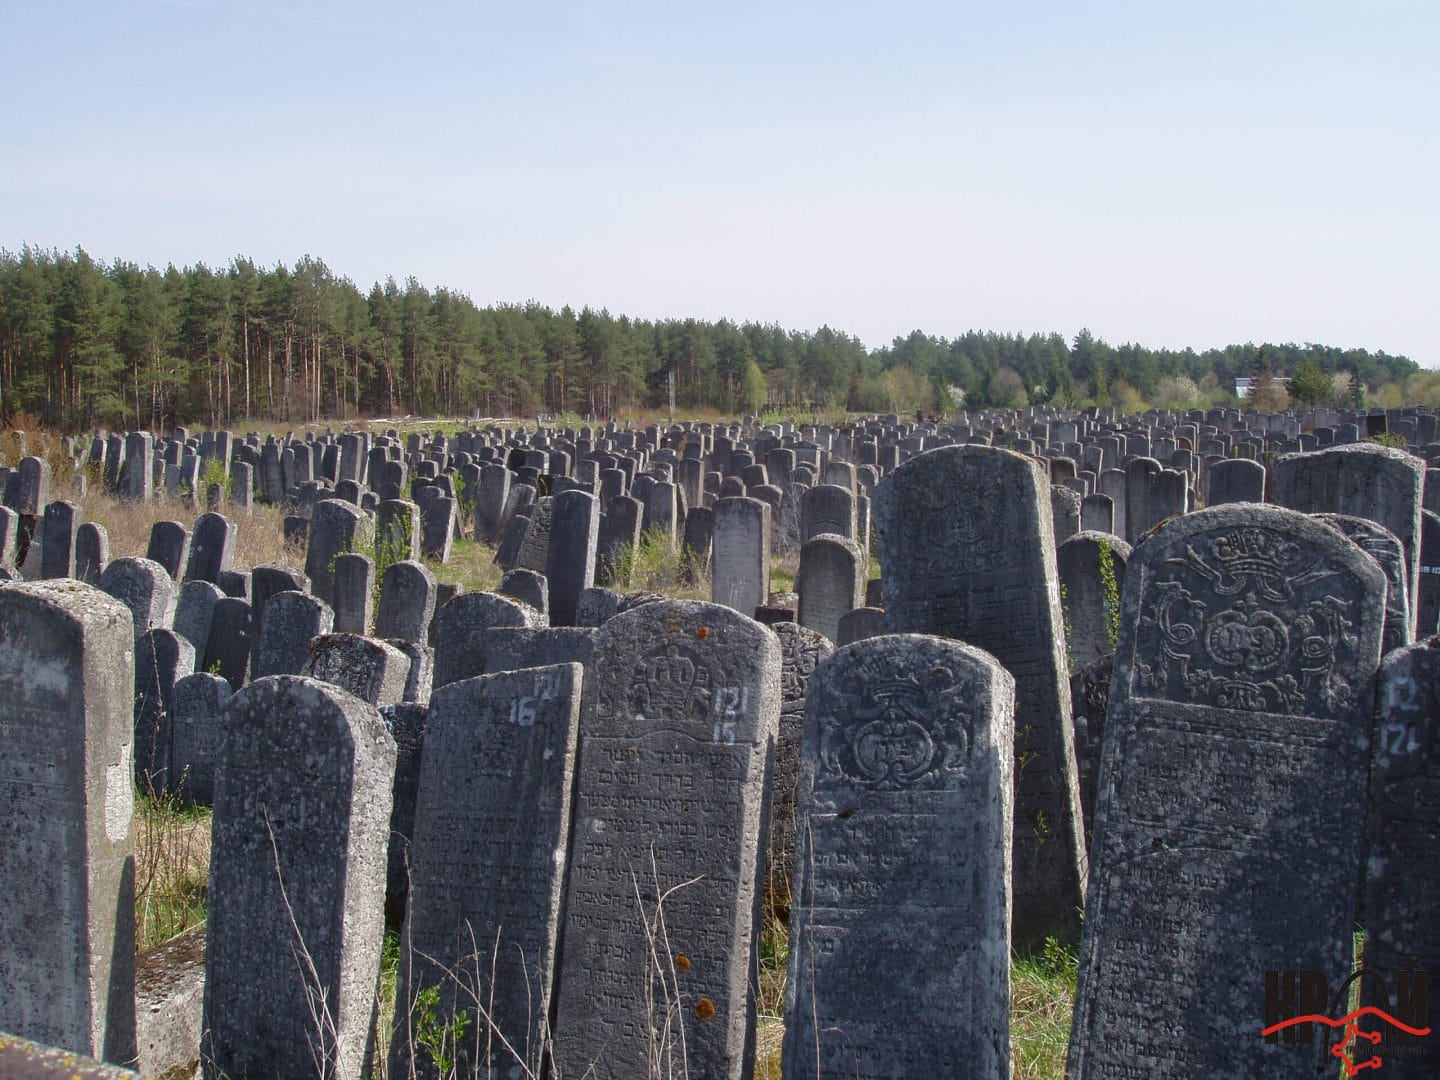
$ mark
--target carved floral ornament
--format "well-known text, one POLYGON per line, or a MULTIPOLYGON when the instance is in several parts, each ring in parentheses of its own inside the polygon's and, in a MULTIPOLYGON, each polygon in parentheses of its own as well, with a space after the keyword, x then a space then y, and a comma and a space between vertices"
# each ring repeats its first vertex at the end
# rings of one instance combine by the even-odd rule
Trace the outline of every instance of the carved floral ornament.
POLYGON ((821 722, 816 789, 837 785, 857 785, 877 791, 950 788, 964 772, 972 750, 971 714, 985 707, 976 697, 972 678, 938 662, 923 671, 896 672, 870 663, 851 668, 833 693, 854 704, 843 717, 827 716, 821 722))
POLYGON ((1331 586, 1311 588, 1339 574, 1283 532, 1246 526, 1188 540, 1184 555, 1164 560, 1165 571, 1147 583, 1136 633, 1136 675, 1139 689, 1175 700, 1220 707, 1302 715, 1340 710, 1354 703, 1354 691, 1346 677, 1356 664, 1355 599, 1332 595, 1331 586))

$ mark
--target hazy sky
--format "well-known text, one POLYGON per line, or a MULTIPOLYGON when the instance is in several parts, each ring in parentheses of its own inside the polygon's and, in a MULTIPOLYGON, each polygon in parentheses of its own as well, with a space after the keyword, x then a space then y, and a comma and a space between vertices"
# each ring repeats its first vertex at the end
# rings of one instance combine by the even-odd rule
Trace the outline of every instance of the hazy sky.
POLYGON ((465 290, 478 304, 532 299, 649 317, 722 317, 847 330, 874 347, 915 328, 949 337, 967 330, 1094 332, 1104 339, 1180 347, 1271 340, 1368 347, 1440 365, 1440 3, 1417 2, 870 3, 422 3, 127 2, 71 3, 2 0, 0 25, 0 246, 82 247, 101 260, 225 264, 238 253, 268 264, 313 254, 363 287, 387 275, 465 290))

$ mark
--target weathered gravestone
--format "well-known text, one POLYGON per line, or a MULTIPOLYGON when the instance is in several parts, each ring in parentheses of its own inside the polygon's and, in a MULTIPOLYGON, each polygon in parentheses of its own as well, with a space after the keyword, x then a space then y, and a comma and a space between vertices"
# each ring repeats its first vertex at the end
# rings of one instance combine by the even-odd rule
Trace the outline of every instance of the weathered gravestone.
POLYGON ((769 505, 757 499, 741 497, 719 499, 713 506, 712 599, 748 617, 768 600, 771 542, 769 505))
POLYGON ((545 573, 551 526, 553 515, 554 497, 547 495, 536 500, 518 552, 516 565, 540 573, 545 573))
POLYGON ((100 589, 123 603, 131 612, 135 635, 137 639, 152 628, 169 626, 173 620, 176 598, 174 582, 160 565, 147 559, 127 557, 113 560, 101 575, 99 582, 100 589))
POLYGON ((136 781, 142 792, 155 796, 167 790, 174 714, 173 692, 177 681, 195 671, 195 647, 185 638, 170 629, 156 628, 145 633, 137 640, 135 653, 134 752, 136 781))
POLYGON ((76 532, 75 561, 74 577, 87 584, 98 585, 99 579, 110 559, 110 551, 108 533, 104 526, 94 522, 87 522, 80 525, 76 532))
POLYGON ((1208 474, 1207 506, 1215 506, 1239 502, 1263 503, 1265 499, 1266 468, 1258 462, 1241 458, 1220 460, 1209 467, 1208 474))
POLYGON ((551 525, 544 570, 548 586, 550 623, 556 626, 575 626, 576 610, 580 593, 594 584, 595 556, 599 527, 599 504, 595 496, 579 491, 567 491, 553 497, 551 525))
POLYGON ((820 634, 793 622, 780 622, 770 626, 780 642, 782 659, 781 674, 781 709, 777 729, 775 759, 772 775, 765 878, 769 906, 775 910, 788 910, 792 894, 790 877, 794 851, 796 790, 800 769, 800 754, 806 697, 809 681, 819 663, 833 652, 834 644, 820 634))
POLYGON ((161 564, 171 576, 178 581, 188 564, 190 548, 190 532, 182 523, 175 521, 159 521, 152 526, 147 545, 146 558, 161 564))
POLYGON ((300 675, 310 658, 310 645, 315 638, 329 633, 333 625, 333 612, 322 600, 303 592, 288 590, 271 595, 266 606, 266 618, 258 636, 259 644, 253 677, 257 679, 272 675, 300 675))
POLYGON ((206 1076, 361 1076, 364 1070, 381 953, 386 859, 396 747, 375 709, 327 683, 284 674, 260 680, 233 696, 223 719, 212 829, 202 1060, 206 1076))
POLYGON ((197 521, 191 534, 188 561, 185 576, 187 580, 202 580, 218 583, 220 574, 231 569, 238 530, 236 524, 217 512, 203 514, 197 521))
POLYGON ((70 581, 7 584, 0 592, 0 818, 5 840, 0 845, 0 878, 7 895, 0 907, 0 1029, 110 1061, 131 1061, 135 1051, 134 982, 134 908, 132 718, 135 642, 125 605, 90 586, 70 581))
POLYGON ((397 752, 387 858, 385 912, 387 925, 400 927, 403 923, 410 887, 410 845, 413 837, 425 732, 429 714, 428 702, 403 701, 381 707, 381 717, 396 744, 397 752))
POLYGON ((1375 682, 1384 614, 1384 577, 1376 563, 1335 531, 1299 513, 1235 503, 1172 520, 1137 547, 1129 564, 1101 766, 1082 951, 1069 1061, 1070 1076, 1322 1076, 1335 1065, 1321 1047, 1263 1040, 1265 971, 1349 971, 1359 899, 1375 682))
POLYGON ((584 667, 590 663, 594 645, 594 635, 590 627, 544 627, 540 628, 496 628, 487 632, 485 655, 485 674, 565 663, 579 663, 584 667))
POLYGON ((426 727, 410 857, 411 888, 400 963, 396 1033, 391 1045, 391 1075, 406 1075, 426 1052, 417 1045, 414 1001, 424 986, 440 988, 440 1016, 484 1004, 485 1013, 455 1050, 460 1075, 514 1075, 522 1065, 540 1073, 554 984, 555 956, 570 819, 581 688, 581 667, 567 664, 500 673, 450 684, 433 695, 426 727))
POLYGON ((301 674, 335 685, 374 706, 381 707, 399 703, 404 700, 407 680, 411 669, 411 660, 401 650, 386 642, 351 633, 331 633, 316 638, 310 643, 308 660, 301 674))
POLYGON ((335 613, 334 630, 341 633, 368 634, 373 622, 376 562, 367 555, 353 552, 338 556, 335 560, 332 607, 335 613))
POLYGON ((1017 949, 1036 949, 1050 936, 1068 942, 1078 938, 1084 885, 1082 825, 1070 723, 1070 703, 1054 546, 1049 521, 1047 479, 1037 462, 1009 450, 966 444, 928 451, 906 462, 879 484, 876 497, 887 627, 892 633, 915 632, 954 638, 991 653, 1017 679, 1015 759, 1013 936, 1017 949))
POLYGON ((1113 654, 1106 654, 1080 667, 1071 676, 1072 721, 1079 790, 1084 824, 1084 838, 1088 851, 1093 836, 1095 799, 1113 666, 1113 654))
POLYGON ((195 650, 197 666, 203 662, 210 638, 215 604, 224 597, 222 591, 214 584, 202 581, 191 581, 181 586, 173 623, 174 630, 191 643, 195 650))
POLYGON ((435 613, 436 581, 432 572, 421 562, 403 561, 392 563, 382 575, 380 599, 376 620, 376 637, 421 642, 427 641, 430 623, 435 613))
POLYGON ((808 691, 797 801, 797 837, 782 1071, 789 1079, 855 1076, 1009 1077, 1010 853, 1013 760, 1014 680, 993 658, 977 649, 933 636, 901 635, 872 638, 838 651, 817 667, 808 691))
POLYGON ((437 617, 437 645, 434 656, 433 689, 438 689, 448 684, 485 673, 486 631, 498 627, 532 627, 544 624, 537 613, 525 605, 493 593, 477 592, 459 595, 443 608, 437 617))
POLYGON ((647 1073, 647 1058, 668 1074, 679 1066, 682 1038, 688 1076, 698 1079, 748 1077, 755 1044, 754 995, 766 784, 779 710, 780 649, 771 631, 719 605, 665 600, 618 615, 599 628, 585 689, 572 849, 558 971, 554 1058, 562 1073, 628 1080, 647 1073), (665 953, 653 959, 646 937, 663 923, 665 953), (673 993, 663 994, 656 979, 663 973, 673 993))
POLYGON ((1056 552, 1070 669, 1078 668, 1114 651, 1126 565, 1131 552, 1131 546, 1113 535, 1082 531, 1061 544, 1056 552))
POLYGON ((802 547, 795 582, 798 595, 797 622, 834 642, 838 638, 840 620, 847 613, 862 605, 866 567, 865 555, 854 541, 834 534, 821 534, 807 541, 802 547))
POLYGON ((43 545, 41 555, 41 577, 48 579, 74 577, 76 532, 81 522, 82 510, 77 504, 58 500, 47 504, 44 513, 43 545))
POLYGON ((212 805, 214 796, 214 777, 220 742, 221 718, 233 692, 228 682, 220 676, 206 672, 196 672, 176 681, 173 693, 173 718, 168 776, 170 787, 183 801, 203 805, 212 805))
POLYGON ((310 527, 305 569, 315 595, 330 604, 333 599, 334 577, 334 562, 339 555, 351 552, 372 550, 374 545, 374 526, 368 517, 355 506, 337 499, 325 499, 314 506, 310 527))
POLYGON ((1307 453, 1286 454, 1278 459, 1273 470, 1273 501, 1278 505, 1308 513, 1330 512, 1350 515, 1374 521, 1394 534, 1405 549, 1412 640, 1418 611, 1422 496, 1424 461, 1404 452, 1370 443, 1360 443, 1307 453))
MULTIPOLYGON (((1399 542, 1392 533, 1370 520, 1339 514, 1314 514, 1316 519, 1338 530, 1377 561, 1385 575, 1387 584, 1385 624, 1382 639, 1382 655, 1393 649, 1412 644, 1414 639, 1410 631, 1411 621, 1409 617, 1404 554, 1399 542)), ((1422 596, 1425 583, 1422 576, 1422 596)))
MULTIPOLYGON (((1428 1080, 1440 1074, 1440 995, 1437 991, 1436 965, 1440 955, 1440 839, 1436 839, 1440 810, 1440 641, 1432 638, 1386 657, 1380 671, 1377 699, 1376 746, 1371 786, 1370 840, 1365 907, 1364 967, 1380 977, 1362 981, 1361 1005, 1377 1007, 1412 1029, 1429 1029, 1429 1036, 1418 1036, 1372 1016, 1359 1025, 1368 1034, 1380 1032, 1383 1040, 1375 1046, 1355 1041, 1356 1059, 1383 1062, 1383 1076, 1411 1080, 1428 1080)), ((1327 972, 1333 993, 1347 972, 1327 972)))
POLYGON ((1416 638, 1421 639, 1434 635, 1440 628, 1440 516, 1429 510, 1421 510, 1420 573, 1416 638))

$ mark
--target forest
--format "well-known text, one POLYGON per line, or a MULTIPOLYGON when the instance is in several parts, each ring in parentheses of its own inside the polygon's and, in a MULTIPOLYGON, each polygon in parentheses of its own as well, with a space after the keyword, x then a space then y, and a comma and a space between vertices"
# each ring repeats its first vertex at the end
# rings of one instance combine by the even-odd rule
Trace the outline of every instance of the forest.
POLYGON ((1197 352, 1108 344, 1083 329, 1069 341, 1059 333, 1010 334, 971 330, 949 338, 917 331, 874 350, 840 329, 792 330, 773 324, 685 318, 646 320, 589 308, 552 308, 536 302, 479 305, 462 292, 389 278, 365 290, 312 256, 267 268, 239 255, 223 268, 101 263, 79 248, 71 252, 24 247, 0 251, 0 419, 81 431, 101 424, 160 430, 176 422, 227 426, 250 419, 300 423, 365 416, 525 416, 561 412, 607 416, 667 406, 672 389, 679 408, 730 413, 787 408, 903 413, 989 407, 1116 405, 1123 411, 1232 403, 1236 376, 1291 377, 1294 404, 1440 404, 1440 380, 1404 356, 1312 344, 1243 344, 1197 352))

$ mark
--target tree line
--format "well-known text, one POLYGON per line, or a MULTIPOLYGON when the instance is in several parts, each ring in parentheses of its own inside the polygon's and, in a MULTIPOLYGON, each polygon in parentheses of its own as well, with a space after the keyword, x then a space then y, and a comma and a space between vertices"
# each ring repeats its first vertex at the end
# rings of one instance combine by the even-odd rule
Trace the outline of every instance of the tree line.
POLYGON ((732 413, 782 407, 908 413, 997 406, 1115 404, 1123 408, 1202 405, 1231 399, 1236 376, 1289 373, 1302 363, 1327 378, 1345 374, 1355 388, 1404 383, 1419 367, 1406 357, 1308 344, 1235 345, 1201 352, 1106 344, 1084 329, 1070 342, 1057 333, 1025 335, 970 331, 952 339, 915 332, 868 351, 857 337, 828 327, 803 332, 755 322, 636 319, 588 307, 555 309, 538 303, 478 305, 462 292, 389 278, 365 291, 312 256, 267 268, 239 256, 223 268, 101 264, 80 248, 70 252, 25 247, 0 251, 0 420, 24 417, 74 431, 104 424, 158 429, 183 421, 227 426, 250 418, 289 422, 367 415, 532 415, 537 412, 605 415, 668 404, 732 413))

